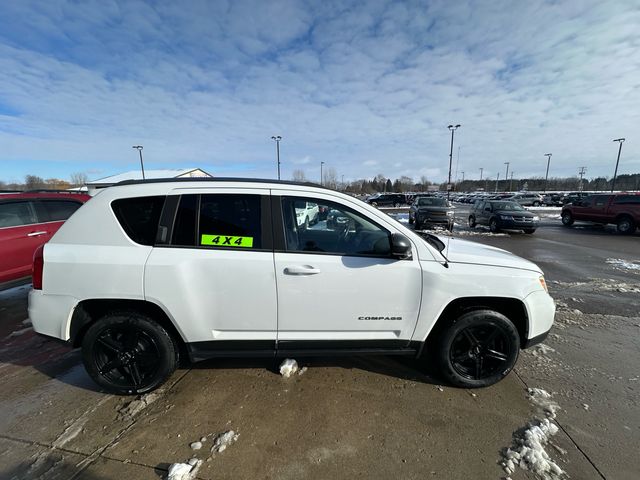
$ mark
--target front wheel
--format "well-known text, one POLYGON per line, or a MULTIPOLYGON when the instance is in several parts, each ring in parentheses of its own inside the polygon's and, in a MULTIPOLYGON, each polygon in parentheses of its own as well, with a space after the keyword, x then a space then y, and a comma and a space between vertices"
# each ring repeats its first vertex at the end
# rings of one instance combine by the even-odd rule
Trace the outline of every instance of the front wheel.
POLYGON ((393 202, 393 207, 397 207, 396 208, 400 207, 400 203, 396 202, 394 204, 393 202))
POLYGON ((499 230, 498 224, 496 219, 494 218, 495 219, 491 219, 489 226, 491 232, 493 233, 497 233, 499 230))
POLYGON ((524 229, 524 233, 527 234, 532 234, 534 233, 536 229, 524 229))
POLYGON ((477 224, 474 216, 469 216, 468 223, 469 227, 474 229, 477 224))
POLYGON ((562 224, 565 226, 569 226, 573 225, 574 221, 574 220, 571 213, 567 211, 562 213, 561 218, 562 224))
POLYGON ((490 310, 476 310, 464 314, 455 321, 449 328, 442 333, 435 348, 436 361, 445 380, 458 387, 469 388, 485 387, 496 383, 506 376, 512 369, 517 361, 520 345, 520 338, 517 329, 509 319, 500 313, 490 310))
POLYGON ((636 226, 631 218, 627 216, 624 216, 617 220, 617 231, 622 234, 630 234, 634 232, 636 228, 636 226))
POLYGON ((538 201, 534 201, 532 205, 532 206, 537 207, 535 206, 539 206, 542 204, 538 201))
POLYGON ((122 311, 107 314, 90 326, 82 341, 82 357, 86 370, 96 383, 110 393, 121 395, 142 394, 155 389, 164 383, 177 367, 178 359, 177 349, 169 333, 161 326, 146 315, 137 312, 122 311))

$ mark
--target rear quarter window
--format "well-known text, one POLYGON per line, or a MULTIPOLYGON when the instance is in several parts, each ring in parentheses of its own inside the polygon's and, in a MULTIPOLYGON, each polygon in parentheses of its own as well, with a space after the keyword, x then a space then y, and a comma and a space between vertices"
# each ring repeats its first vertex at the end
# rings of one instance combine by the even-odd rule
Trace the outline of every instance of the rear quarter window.
POLYGON ((112 209, 118 221, 129 238, 138 244, 152 246, 155 242, 160 217, 166 196, 151 196, 149 197, 139 197, 119 199, 112 202, 112 209))

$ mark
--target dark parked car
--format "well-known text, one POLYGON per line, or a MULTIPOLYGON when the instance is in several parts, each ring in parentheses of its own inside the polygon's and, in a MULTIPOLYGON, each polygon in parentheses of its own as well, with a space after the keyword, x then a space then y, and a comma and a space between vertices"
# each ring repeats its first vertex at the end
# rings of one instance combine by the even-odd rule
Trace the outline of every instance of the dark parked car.
POLYGON ((640 194, 634 193, 620 193, 616 194, 604 194, 592 195, 564 206, 561 213, 562 223, 566 226, 570 226, 576 221, 587 221, 602 224, 616 224, 618 232, 625 234, 633 234, 640 223, 640 194))
POLYGON ((563 195, 561 199, 561 204, 564 205, 571 204, 579 201, 589 196, 591 194, 584 192, 570 192, 568 193, 563 195))
POLYGON ((379 207, 384 206, 391 206, 398 207, 406 204, 406 198, 404 194, 383 193, 381 194, 376 194, 366 199, 366 203, 379 207))
POLYGON ((41 245, 47 242, 66 220, 91 197, 87 195, 65 192, 20 192, 4 193, 0 195, 0 285, 9 286, 9 282, 20 281, 28 278, 31 274, 34 252, 41 245))
POLYGON ((470 229, 478 225, 489 225, 491 232, 497 232, 503 229, 515 229, 522 230, 526 233, 530 234, 534 233, 539 224, 539 216, 536 215, 524 209, 519 203, 511 201, 479 201, 475 203, 470 213, 468 221, 470 229))
POLYGON ((413 225, 415 221, 415 229, 418 230, 429 226, 438 225, 445 226, 450 232, 453 228, 454 222, 454 210, 450 203, 445 198, 433 197, 418 197, 410 207, 409 216, 409 223, 413 225))

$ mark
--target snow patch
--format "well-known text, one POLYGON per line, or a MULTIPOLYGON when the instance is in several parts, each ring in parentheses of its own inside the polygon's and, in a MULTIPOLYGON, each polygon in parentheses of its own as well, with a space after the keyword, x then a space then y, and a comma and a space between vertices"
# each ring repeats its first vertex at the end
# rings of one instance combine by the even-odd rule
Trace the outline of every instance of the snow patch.
POLYGON ((128 420, 132 420, 134 417, 148 406, 160 398, 162 390, 157 390, 157 391, 140 396, 136 399, 125 405, 118 410, 120 420, 121 419, 128 420))
POLYGON ((640 262, 629 261, 622 259, 611 258, 607 258, 605 263, 612 265, 616 268, 627 270, 637 271, 640 272, 640 262))
POLYGON ((29 326, 12 332, 6 337, 7 339, 12 338, 14 338, 22 335, 28 332, 33 330, 31 326, 29 326))
POLYGON ((198 472, 202 464, 202 460, 195 459, 191 459, 188 463, 175 463, 170 465, 166 479, 169 480, 191 480, 195 479, 198 472))
POLYGON ((293 359, 285 359, 281 364, 279 369, 280 373, 284 378, 288 378, 295 374, 299 369, 297 362, 293 359))
POLYGON ((190 444, 190 448, 193 450, 200 450, 202 447, 202 442, 200 441, 195 441, 197 442, 193 442, 190 444))
POLYGON ((211 449, 211 453, 220 453, 224 451, 228 446, 238 440, 239 434, 236 434, 233 430, 229 430, 216 436, 213 442, 213 445, 211 449))
POLYGON ((547 418, 555 418, 557 413, 560 409, 560 407, 557 403, 552 400, 552 395, 544 389, 534 388, 528 388, 528 398, 530 402, 539 407, 547 418))

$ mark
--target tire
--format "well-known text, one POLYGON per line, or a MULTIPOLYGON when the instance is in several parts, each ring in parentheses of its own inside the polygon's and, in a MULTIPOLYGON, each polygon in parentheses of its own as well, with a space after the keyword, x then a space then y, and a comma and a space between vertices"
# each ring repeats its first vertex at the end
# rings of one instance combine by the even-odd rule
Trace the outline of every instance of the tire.
POLYGON ((372 202, 371 205, 375 207, 379 206, 378 205, 378 203, 376 202, 372 202))
POLYGON ((493 233, 497 233, 499 230, 498 223, 497 225, 497 220, 494 218, 490 220, 489 227, 491 232, 493 233))
POLYGON ((178 364, 178 349, 169 333, 149 316, 135 311, 119 311, 106 314, 90 326, 82 340, 82 356, 85 367, 92 379, 107 392, 119 395, 141 394, 154 390, 164 383, 175 370, 178 364))
POLYGON ((527 234, 532 234, 537 230, 535 229, 524 229, 524 233, 527 234))
POLYGON ((393 202, 393 207, 397 208, 400 207, 400 203, 395 202, 394 204, 393 202))
POLYGON ((534 206, 539 206, 542 204, 538 201, 534 201, 532 205, 532 206, 536 207, 534 206))
POLYGON ((410 214, 409 217, 409 224, 413 224, 414 222, 414 220, 412 216, 410 214))
POLYGON ((446 226, 448 227, 446 227, 449 232, 453 232, 454 227, 454 223, 452 221, 451 223, 446 226))
POLYGON ((474 216, 470 215, 468 220, 468 224, 470 228, 475 228, 477 224, 474 216))
POLYGON ((505 377, 513 368, 517 360, 520 347, 520 338, 517 328, 506 316, 491 310, 476 310, 463 314, 445 330, 440 335, 435 346, 435 360, 441 375, 452 385, 465 388, 485 387, 496 383, 505 377))
POLYGON ((574 221, 572 214, 568 211, 561 213, 561 220, 563 225, 568 227, 572 225, 573 225, 574 221))
POLYGON ((632 218, 628 216, 624 215, 617 220, 617 231, 621 234, 627 235, 632 234, 636 230, 636 226, 632 218))

